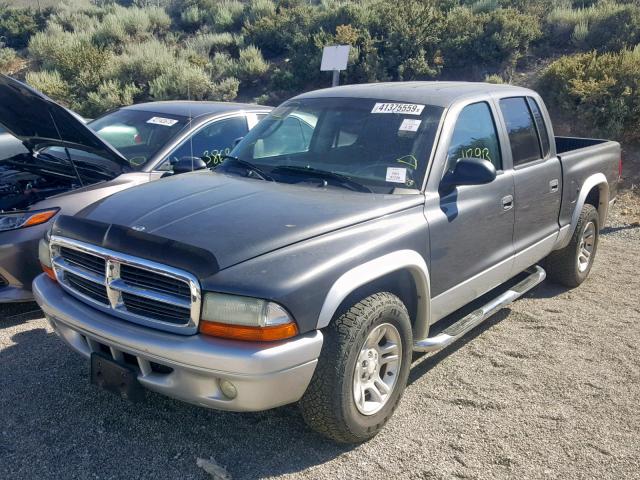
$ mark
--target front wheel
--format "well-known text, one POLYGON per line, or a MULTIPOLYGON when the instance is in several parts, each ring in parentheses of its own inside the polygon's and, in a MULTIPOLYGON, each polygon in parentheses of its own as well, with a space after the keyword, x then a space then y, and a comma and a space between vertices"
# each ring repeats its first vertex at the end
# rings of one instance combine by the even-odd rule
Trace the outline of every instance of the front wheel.
POLYGON ((596 208, 590 204, 585 204, 579 217, 576 228, 568 245, 562 249, 553 252, 544 260, 544 266, 549 279, 568 287, 577 287, 586 279, 592 267, 598 245, 599 235, 599 217, 596 208))
POLYGON ((410 367, 412 351, 412 333, 410 320, 406 307, 398 297, 389 293, 378 293, 359 301, 326 328, 323 348, 312 380, 300 403, 302 415, 309 426, 325 436, 342 443, 356 443, 368 440, 379 432, 392 415, 405 389, 410 367))

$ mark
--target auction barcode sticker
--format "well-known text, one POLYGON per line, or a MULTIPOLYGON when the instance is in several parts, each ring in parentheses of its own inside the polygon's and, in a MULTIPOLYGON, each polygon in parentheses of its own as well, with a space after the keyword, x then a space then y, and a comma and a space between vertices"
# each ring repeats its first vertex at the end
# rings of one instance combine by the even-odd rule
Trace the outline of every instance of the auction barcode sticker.
POLYGON ((386 174, 386 181, 396 183, 406 183, 407 172, 406 168, 394 167, 388 167, 386 174))
POLYGON ((153 117, 146 121, 148 122, 145 123, 167 126, 172 126, 179 122, 178 121, 178 120, 160 117, 153 117))
POLYGON ((372 109, 371 113, 394 113, 398 114, 421 115, 425 105, 415 104, 393 103, 376 103, 372 109))

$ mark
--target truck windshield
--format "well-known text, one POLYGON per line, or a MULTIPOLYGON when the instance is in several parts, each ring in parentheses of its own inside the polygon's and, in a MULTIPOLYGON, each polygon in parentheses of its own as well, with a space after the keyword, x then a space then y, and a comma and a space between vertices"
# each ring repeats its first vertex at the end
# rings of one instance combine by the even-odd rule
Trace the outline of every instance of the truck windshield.
POLYGON ((415 103, 363 98, 316 98, 289 101, 277 108, 255 127, 236 147, 230 154, 237 160, 223 163, 221 170, 230 172, 239 165, 252 165, 275 181, 290 183, 305 183, 346 187, 353 190, 391 193, 394 188, 420 189, 422 184, 443 108, 415 103), (355 189, 352 185, 359 185, 364 188, 355 189))

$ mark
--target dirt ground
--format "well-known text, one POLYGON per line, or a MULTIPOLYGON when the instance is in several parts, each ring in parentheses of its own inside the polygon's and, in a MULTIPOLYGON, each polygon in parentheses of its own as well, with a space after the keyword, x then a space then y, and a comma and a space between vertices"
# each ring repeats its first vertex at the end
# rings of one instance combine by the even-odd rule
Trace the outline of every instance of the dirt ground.
POLYGON ((64 346, 47 325, 33 304, 0 308, 0 478, 17 479, 49 478, 114 479, 118 478, 211 479, 197 464, 197 458, 212 459, 234 478, 306 478, 313 479, 372 478, 478 478, 638 479, 640 472, 640 226, 633 217, 638 199, 633 195, 615 210, 601 240, 591 278, 572 292, 546 282, 445 351, 416 359, 406 393, 393 419, 379 436, 364 445, 348 447, 335 445, 308 431, 294 406, 256 414, 240 414, 209 411, 150 394, 144 404, 131 404, 88 384, 88 363, 64 346))

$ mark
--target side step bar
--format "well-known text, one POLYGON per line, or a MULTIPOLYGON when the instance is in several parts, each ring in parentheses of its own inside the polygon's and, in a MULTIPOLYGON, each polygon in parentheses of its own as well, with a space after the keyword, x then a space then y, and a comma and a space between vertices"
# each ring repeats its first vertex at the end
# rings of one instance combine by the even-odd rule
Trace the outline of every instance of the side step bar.
POLYGON ((429 337, 415 342, 413 350, 419 352, 432 352, 445 348, 463 336, 468 332, 486 320, 496 312, 508 305, 539 284, 546 278, 546 273, 542 267, 535 266, 526 271, 530 274, 524 279, 500 295, 483 306, 475 310, 433 337, 429 337))

